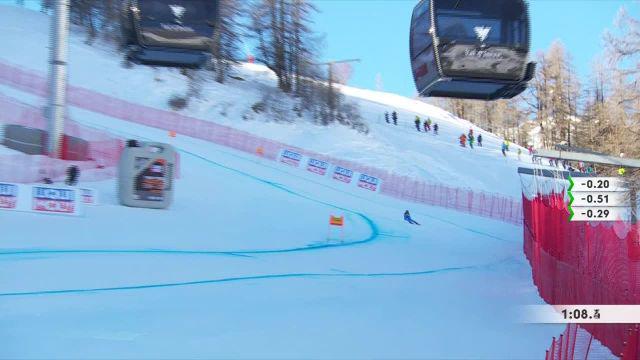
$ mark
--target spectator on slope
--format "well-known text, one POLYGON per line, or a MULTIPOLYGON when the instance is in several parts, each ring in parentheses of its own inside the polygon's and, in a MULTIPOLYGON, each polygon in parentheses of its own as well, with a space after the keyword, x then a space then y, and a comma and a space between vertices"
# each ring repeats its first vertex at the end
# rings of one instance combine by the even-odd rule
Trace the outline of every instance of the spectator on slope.
POLYGON ((436 123, 435 123, 433 128, 434 130, 434 135, 438 135, 438 133, 439 125, 436 123))
POLYGON ((389 118, 389 112, 387 111, 385 111, 385 119, 386 123, 390 124, 388 123, 390 123, 389 118))
POLYGON ((473 150, 473 145, 475 140, 474 136, 471 132, 468 137, 469 144, 470 148, 472 148, 473 150))
POLYGON ((506 140, 502 143, 502 145, 501 150, 504 157, 506 157, 506 153, 508 150, 508 148, 506 140))
POLYGON ((534 150, 532 145, 529 145, 528 147, 529 155, 533 155, 534 154, 534 150))
POLYGON ((392 118, 394 125, 397 125, 398 115, 396 111, 394 110, 392 113, 392 118))
POLYGON ((420 225, 419 223, 412 219, 408 210, 407 209, 404 213, 404 220, 410 223, 411 224, 420 225))
POLYGON ((519 162, 521 160, 521 156, 522 152, 521 148, 518 148, 517 154, 519 162))
POLYGON ((421 121, 419 116, 416 115, 415 120, 415 125, 418 132, 420 132, 420 125, 421 121))
POLYGON ((461 148, 462 147, 466 147, 466 142, 467 138, 465 134, 463 133, 459 138, 461 148))
POLYGON ((69 186, 74 186, 77 184, 80 173, 80 172, 79 168, 75 165, 71 165, 73 166, 68 167, 66 172, 67 178, 66 176, 65 184, 69 186))
POLYGON ((477 137, 477 143, 479 147, 482 147, 482 141, 483 139, 481 134, 480 133, 477 137))
POLYGON ((430 118, 428 117, 425 123, 426 125, 427 131, 430 131, 431 130, 431 126, 432 122, 430 118))
POLYGON ((541 165, 542 165, 542 157, 540 157, 536 155, 535 154, 535 151, 534 154, 536 157, 538 159, 536 159, 538 164, 541 165))
POLYGON ((429 126, 427 121, 424 121, 423 126, 425 133, 429 131, 429 126))

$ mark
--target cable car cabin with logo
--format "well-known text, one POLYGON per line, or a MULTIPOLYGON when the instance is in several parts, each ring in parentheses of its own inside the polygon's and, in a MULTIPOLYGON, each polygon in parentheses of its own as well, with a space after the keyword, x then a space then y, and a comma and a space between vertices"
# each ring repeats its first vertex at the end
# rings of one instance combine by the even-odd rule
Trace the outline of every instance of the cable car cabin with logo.
POLYGON ((121 26, 128 59, 145 64, 178 67, 187 67, 196 68, 202 66, 208 58, 211 46, 211 39, 217 18, 218 0, 123 0, 121 26))
POLYGON ((489 100, 514 97, 524 91, 535 70, 535 63, 528 61, 530 43, 528 5, 522 0, 422 0, 414 9, 411 22, 410 49, 413 75, 418 92, 423 96, 489 100))

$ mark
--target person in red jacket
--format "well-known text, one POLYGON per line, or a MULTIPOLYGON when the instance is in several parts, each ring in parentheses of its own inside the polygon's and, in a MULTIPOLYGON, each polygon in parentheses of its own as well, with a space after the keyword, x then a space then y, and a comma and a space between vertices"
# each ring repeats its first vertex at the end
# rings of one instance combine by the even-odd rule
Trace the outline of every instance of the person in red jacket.
POLYGON ((460 142, 460 146, 465 147, 466 147, 466 142, 467 138, 465 134, 462 134, 459 138, 460 142))

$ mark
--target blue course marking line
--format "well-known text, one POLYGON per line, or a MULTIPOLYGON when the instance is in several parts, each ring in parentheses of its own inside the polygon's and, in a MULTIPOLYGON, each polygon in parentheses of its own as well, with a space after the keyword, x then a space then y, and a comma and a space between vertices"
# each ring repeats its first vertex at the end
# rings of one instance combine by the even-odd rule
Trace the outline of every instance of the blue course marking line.
POLYGON ((281 249, 265 249, 237 251, 205 251, 173 250, 150 249, 148 250, 130 250, 122 249, 118 250, 94 249, 64 249, 54 250, 42 249, 20 250, 1 251, 0 255, 23 255, 46 254, 90 253, 99 254, 130 253, 185 254, 229 255, 241 256, 245 256, 253 254, 266 254, 295 252, 358 245, 371 242, 381 236, 392 237, 395 235, 381 234, 375 222, 364 214, 301 194, 290 189, 285 186, 227 166, 189 151, 179 148, 180 151, 210 164, 252 179, 293 195, 304 199, 337 209, 359 216, 368 225, 371 230, 370 236, 362 240, 350 241, 338 243, 322 244, 291 248, 281 249))
POLYGON ((495 262, 483 265, 477 265, 458 267, 453 267, 411 272, 399 272, 395 273, 391 272, 373 273, 296 273, 274 274, 244 276, 202 280, 168 283, 150 284, 110 287, 48 290, 17 292, 10 292, 0 293, 0 297, 32 296, 45 295, 100 292, 139 290, 158 288, 163 288, 200 285, 255 280, 262 280, 292 278, 321 278, 325 277, 340 278, 367 278, 390 277, 415 276, 428 275, 450 272, 478 269, 492 266, 505 260, 495 262))
MULTIPOLYGON (((338 192, 388 208, 388 204, 383 204, 377 201, 349 192, 339 189, 330 186, 283 170, 277 167, 265 164, 257 160, 252 159, 230 152, 220 149, 215 148, 223 145, 212 143, 215 147, 211 149, 217 152, 243 160, 290 176, 295 177, 338 192)), ((499 241, 506 242, 514 242, 516 241, 506 239, 468 227, 458 224, 452 221, 448 220, 432 215, 425 214, 421 212, 416 212, 416 214, 431 218, 464 230, 499 241)), ((181 148, 176 147, 182 152, 192 156, 236 172, 256 178, 253 175, 247 174, 238 170, 227 167, 202 156, 181 148)), ((136 136, 144 139, 146 138, 133 134, 119 131, 93 124, 91 124, 94 128, 98 128, 107 132, 111 131, 129 136, 136 136)), ((470 217, 475 215, 464 213, 470 217)), ((149 127, 156 130, 161 130, 157 128, 149 127)), ((397 236, 406 238, 409 236, 397 236)), ((195 139, 201 141, 207 141, 200 139, 195 139)), ((424 206, 430 206, 426 204, 421 204, 424 206)), ((450 211, 456 211, 451 209, 446 209, 450 211)), ((147 126, 145 125, 137 124, 141 126, 147 126)), ((385 218, 389 220, 395 219, 385 218)), ((148 138, 146 140, 152 140, 148 138)))
MULTIPOLYGON (((368 217, 359 213, 351 212, 362 217, 371 229, 371 235, 365 239, 338 243, 329 243, 281 249, 234 250, 230 251, 185 250, 174 250, 152 249, 147 250, 133 249, 49 249, 11 250, 0 251, 0 256, 19 255, 52 254, 172 254, 195 255, 212 255, 235 256, 241 256, 250 257, 250 255, 298 252, 359 245, 371 242, 380 237, 394 237, 391 235, 380 234, 377 225, 368 217)), ((351 210, 343 209, 350 212, 351 210)))
POLYGON ((368 225, 371 230, 371 234, 367 239, 331 244, 322 244, 303 247, 275 250, 262 250, 240 251, 234 251, 234 253, 241 254, 254 254, 279 253, 301 251, 312 250, 335 247, 350 246, 371 242, 380 236, 380 232, 376 223, 370 218, 362 213, 304 195, 292 190, 281 184, 267 180, 228 166, 224 165, 212 160, 186 150, 180 148, 180 151, 213 165, 255 180, 276 188, 295 196, 314 202, 340 210, 359 216, 368 225))
MULTIPOLYGON (((388 207, 387 205, 379 203, 356 194, 337 188, 328 185, 284 170, 278 167, 266 164, 256 159, 220 149, 225 146, 205 140, 186 136, 185 137, 200 141, 206 142, 215 146, 210 150, 229 156, 284 174, 337 192, 356 198, 374 203, 383 207, 388 207)), ((172 145, 181 152, 211 163, 226 169, 255 178, 254 176, 230 167, 221 164, 211 160, 210 159, 175 145, 172 145)), ((117 133, 129 137, 136 137, 148 140, 154 140, 149 138, 142 136, 117 130, 113 130, 102 126, 89 123, 83 121, 83 124, 93 128, 109 132, 117 133)), ((148 127, 154 130, 161 130, 161 129, 139 124, 135 125, 148 127)), ((386 217, 382 217, 388 220, 396 220, 386 217)))
MULTIPOLYGON (((234 156, 244 160, 253 162, 257 164, 312 183, 325 187, 338 192, 346 194, 359 199, 365 200, 380 206, 389 207, 379 202, 342 190, 334 188, 325 184, 290 173, 278 168, 271 166, 233 154, 222 151, 219 151, 227 155, 234 156)), ((416 214, 431 218, 464 230, 493 239, 505 242, 515 242, 510 240, 504 239, 497 236, 468 227, 460 225, 452 221, 419 212, 416 212, 416 214)), ((316 202, 317 200, 306 197, 302 194, 296 193, 286 188, 282 185, 262 179, 256 178, 254 176, 218 163, 194 153, 188 151, 180 148, 180 151, 192 156, 197 157, 207 162, 211 162, 223 168, 243 174, 256 179, 264 181, 272 185, 281 187, 284 190, 316 202)), ((355 213, 349 210, 330 204, 319 201, 322 204, 335 207, 339 209, 355 213)), ((471 214, 466 214, 469 216, 475 216, 471 214)), ((456 210, 447 209, 454 212, 456 210)), ((397 236, 400 237, 408 237, 406 236, 397 236)), ((422 204, 428 206, 430 205, 422 204)))
POLYGON ((340 243, 322 244, 291 248, 281 249, 248 250, 240 251, 192 251, 170 250, 81 250, 43 250, 7 251, 0 252, 0 255, 10 255, 72 253, 168 253, 224 255, 243 255, 260 254, 283 253, 314 250, 337 247, 352 246, 367 243, 375 240, 380 236, 390 237, 393 235, 381 235, 375 222, 365 215, 361 213, 329 203, 295 192, 280 184, 266 180, 224 165, 190 152, 182 150, 180 150, 201 160, 235 173, 248 177, 291 194, 310 201, 351 213, 360 217, 368 225, 371 230, 371 235, 363 240, 350 241, 340 243))
POLYGON ((124 254, 160 254, 195 255, 212 255, 229 256, 246 257, 248 258, 253 257, 247 254, 243 254, 233 251, 220 251, 198 250, 184 250, 162 249, 9 249, 0 251, 0 256, 15 255, 26 255, 49 254, 124 254))

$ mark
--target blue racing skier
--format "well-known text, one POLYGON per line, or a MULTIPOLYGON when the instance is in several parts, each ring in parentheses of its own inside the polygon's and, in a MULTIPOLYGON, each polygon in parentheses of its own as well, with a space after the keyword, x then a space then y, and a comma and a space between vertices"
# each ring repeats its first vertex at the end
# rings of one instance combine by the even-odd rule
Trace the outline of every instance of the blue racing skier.
POLYGON ((412 219, 408 210, 406 210, 404 214, 404 220, 410 223, 411 224, 420 225, 419 223, 412 219))

